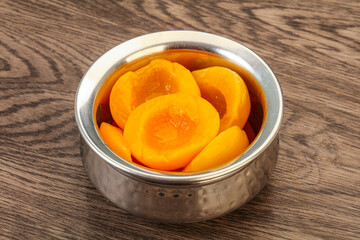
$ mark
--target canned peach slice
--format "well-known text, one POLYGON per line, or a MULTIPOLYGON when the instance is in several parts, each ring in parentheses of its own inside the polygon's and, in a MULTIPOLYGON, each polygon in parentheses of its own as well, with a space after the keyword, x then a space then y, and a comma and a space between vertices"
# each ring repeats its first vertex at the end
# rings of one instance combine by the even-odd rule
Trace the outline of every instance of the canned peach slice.
POLYGON ((216 66, 194 71, 192 73, 200 89, 202 97, 210 102, 217 110, 220 116, 220 132, 221 132, 232 126, 239 126, 242 130, 249 116, 250 112, 251 104, 248 90, 246 85, 242 78, 235 72, 227 68, 216 66))
POLYGON ((218 167, 229 162, 239 155, 248 147, 249 143, 248 138, 245 131, 240 129, 238 126, 233 126, 222 132, 216 137, 186 166, 186 168, 182 171, 187 172, 194 172, 208 170, 218 167))
POLYGON ((124 129, 128 116, 136 107, 145 102, 156 97, 169 94, 178 93, 185 93, 197 96, 200 96, 200 90, 194 78, 189 70, 177 63, 162 59, 154 59, 147 65, 135 71, 130 71, 121 76, 116 82, 112 88, 109 101, 110 109, 113 118, 120 128, 124 129))
POLYGON ((137 107, 130 115, 125 126, 124 133, 125 140, 129 143, 130 148, 133 155, 136 159, 145 165, 154 169, 163 170, 173 170, 185 167, 218 133, 220 122, 219 116, 215 108, 209 102, 198 96, 194 96, 187 94, 177 93, 158 97, 150 100, 137 107))
POLYGON ((128 143, 125 140, 123 136, 123 132, 121 129, 110 124, 105 122, 102 122, 100 126, 100 135, 105 143, 109 146, 111 150, 124 159, 128 161, 132 162, 131 158, 131 154, 128 143))

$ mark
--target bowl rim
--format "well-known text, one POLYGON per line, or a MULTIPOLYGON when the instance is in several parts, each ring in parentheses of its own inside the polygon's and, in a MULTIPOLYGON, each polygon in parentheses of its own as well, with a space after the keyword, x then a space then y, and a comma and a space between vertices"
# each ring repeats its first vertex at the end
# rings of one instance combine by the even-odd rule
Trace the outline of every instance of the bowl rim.
POLYGON ((283 96, 280 84, 270 67, 253 51, 239 43, 224 37, 206 32, 182 30, 173 30, 146 34, 125 41, 109 50, 94 62, 83 76, 78 87, 75 98, 75 117, 81 136, 88 146, 100 157, 115 169, 129 177, 148 182, 171 185, 185 185, 204 184, 226 178, 240 171, 258 157, 275 139, 280 129, 283 116, 283 96), (267 104, 267 110, 261 132, 244 154, 239 157, 231 164, 223 168, 197 173, 184 173, 180 174, 149 170, 130 163, 113 153, 102 140, 97 131, 93 114, 94 102, 99 89, 108 76, 120 66, 142 57, 171 49, 189 49, 209 52, 220 56, 240 65, 251 73, 257 79, 264 91, 267 104))

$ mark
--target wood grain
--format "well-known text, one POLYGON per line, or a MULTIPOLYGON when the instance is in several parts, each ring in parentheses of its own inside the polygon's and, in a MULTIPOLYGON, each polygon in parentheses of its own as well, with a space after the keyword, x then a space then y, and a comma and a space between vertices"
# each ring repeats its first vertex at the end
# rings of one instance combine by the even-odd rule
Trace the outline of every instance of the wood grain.
POLYGON ((360 239, 360 79, 360 1, 265 1, 202 1, 196 4, 192 1, 59 1, 34 1, 6 0, 0 2, 0 208, 0 239, 243 239, 360 239), (201 223, 177 225, 154 223, 136 218, 120 210, 100 195, 84 173, 79 152, 79 135, 74 118, 74 97, 80 79, 92 62, 112 47, 130 38, 150 32, 172 29, 184 29, 206 31, 227 37, 244 44, 260 55, 273 69, 283 87, 285 106, 285 112, 281 136, 280 156, 273 176, 263 191, 245 206, 223 217, 201 223))

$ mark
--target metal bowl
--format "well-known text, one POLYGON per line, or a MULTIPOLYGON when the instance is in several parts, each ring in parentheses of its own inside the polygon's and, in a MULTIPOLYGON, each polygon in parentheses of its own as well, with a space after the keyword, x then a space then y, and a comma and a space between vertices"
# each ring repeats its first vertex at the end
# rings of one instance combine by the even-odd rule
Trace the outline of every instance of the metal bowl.
POLYGON ((78 88, 75 101, 75 116, 81 135, 81 150, 83 165, 89 177, 98 190, 107 198, 122 209, 134 215, 153 220, 164 222, 195 222, 207 220, 223 215, 240 207, 256 195, 266 183, 277 161, 279 145, 278 133, 280 128, 283 112, 283 101, 281 87, 273 72, 261 58, 249 49, 238 43, 223 37, 207 33, 194 31, 165 31, 140 36, 119 44, 104 54, 91 66, 83 77, 78 88), (253 89, 266 100, 261 104, 263 115, 262 126, 256 138, 244 154, 230 164, 219 169, 193 174, 185 174, 155 171, 137 166, 124 160, 112 152, 102 140, 99 135, 96 120, 96 97, 107 78, 118 68, 146 56, 166 51, 172 49, 190 49, 212 54, 233 63, 254 77, 259 90, 253 89))

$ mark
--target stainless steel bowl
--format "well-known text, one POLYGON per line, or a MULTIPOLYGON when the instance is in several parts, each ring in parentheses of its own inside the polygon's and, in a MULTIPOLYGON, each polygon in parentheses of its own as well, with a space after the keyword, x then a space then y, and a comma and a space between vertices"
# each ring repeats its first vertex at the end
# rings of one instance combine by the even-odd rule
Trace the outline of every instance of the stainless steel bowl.
POLYGON ((81 81, 78 88, 75 101, 75 116, 81 135, 81 151, 84 167, 89 177, 98 190, 107 198, 122 209, 134 215, 157 221, 168 222, 193 222, 202 221, 217 217, 237 209, 259 193, 267 181, 277 161, 279 145, 278 133, 280 128, 283 112, 283 99, 280 85, 274 74, 265 62, 256 54, 242 45, 229 39, 208 33, 193 31, 165 31, 140 36, 122 43, 111 49, 98 59, 88 70, 81 81), (249 72, 256 80, 262 89, 266 102, 262 127, 257 137, 245 153, 231 164, 220 169, 194 174, 183 174, 160 172, 154 171, 131 164, 113 153, 102 140, 98 133, 95 116, 95 100, 99 90, 109 75, 122 65, 151 54, 158 53, 170 49, 192 49, 212 53, 230 61, 249 72))

